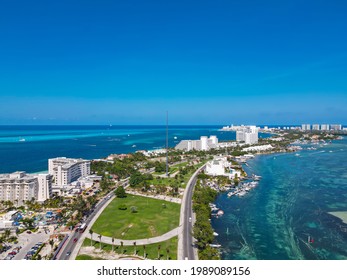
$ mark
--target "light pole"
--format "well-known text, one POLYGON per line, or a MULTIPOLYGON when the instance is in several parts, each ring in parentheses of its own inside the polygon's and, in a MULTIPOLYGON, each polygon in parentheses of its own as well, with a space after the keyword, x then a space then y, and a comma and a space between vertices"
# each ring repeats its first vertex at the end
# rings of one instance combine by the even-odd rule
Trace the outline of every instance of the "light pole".
POLYGON ((166 177, 169 177, 168 172, 168 111, 166 111, 166 177))

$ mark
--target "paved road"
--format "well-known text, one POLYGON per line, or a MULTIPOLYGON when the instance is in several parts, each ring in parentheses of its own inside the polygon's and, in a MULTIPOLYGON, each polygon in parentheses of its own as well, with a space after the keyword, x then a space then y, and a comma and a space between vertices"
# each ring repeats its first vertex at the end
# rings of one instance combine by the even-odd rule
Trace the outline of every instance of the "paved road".
POLYGON ((180 225, 182 226, 182 230, 179 235, 178 259, 182 259, 193 260, 197 259, 196 249, 194 246, 194 240, 192 234, 193 229, 194 217, 192 209, 192 199, 194 187, 196 183, 198 173, 206 167, 204 165, 198 169, 193 175, 188 182, 186 188, 182 201, 181 210, 180 225))
MULTIPOLYGON (((68 239, 65 243, 63 247, 57 257, 58 260, 66 260, 70 259, 70 255, 76 250, 76 246, 77 244, 81 245, 82 240, 80 240, 83 234, 83 233, 72 231, 69 235, 68 239), (73 241, 77 238, 77 242, 73 241)), ((100 214, 99 212, 107 202, 108 202, 114 197, 113 191, 110 193, 103 199, 97 204, 93 211, 84 222, 85 223, 87 224, 86 228, 86 232, 89 228, 89 224, 93 219, 96 215, 100 214)), ((72 254, 75 255, 77 254, 72 254)))

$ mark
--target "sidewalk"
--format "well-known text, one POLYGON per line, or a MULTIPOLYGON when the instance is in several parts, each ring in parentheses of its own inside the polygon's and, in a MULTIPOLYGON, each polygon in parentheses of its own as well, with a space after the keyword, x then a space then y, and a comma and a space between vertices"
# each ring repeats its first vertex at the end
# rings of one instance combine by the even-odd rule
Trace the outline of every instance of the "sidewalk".
POLYGON ((160 200, 163 200, 175 203, 181 204, 182 200, 181 198, 177 198, 163 195, 157 195, 145 194, 134 191, 127 189, 126 192, 128 194, 136 195, 146 197, 152 198, 160 200))
MULTIPOLYGON (((144 239, 130 240, 114 239, 114 243, 112 243, 112 237, 102 236, 101 235, 101 242, 104 243, 112 245, 112 244, 117 245, 121 245, 122 241, 124 246, 133 246, 134 241, 138 245, 144 245, 162 242, 170 239, 178 235, 179 229, 180 231, 179 227, 176 228, 160 236, 144 239)), ((92 240, 95 241, 99 242, 100 241, 99 237, 98 239, 99 234, 94 232, 92 236, 92 240)), ((90 233, 89 235, 88 239, 89 237, 90 239, 90 233)))

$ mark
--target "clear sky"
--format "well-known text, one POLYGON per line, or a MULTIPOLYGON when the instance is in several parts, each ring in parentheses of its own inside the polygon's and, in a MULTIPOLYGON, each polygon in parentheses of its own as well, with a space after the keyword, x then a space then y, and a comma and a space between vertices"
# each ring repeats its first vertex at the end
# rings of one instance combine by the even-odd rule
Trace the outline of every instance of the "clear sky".
POLYGON ((307 122, 347 123, 347 1, 343 0, 237 1, 230 0, 192 1, 109 0, 53 1, 1 0, 0 5, 0 124, 165 124, 165 111, 169 111, 171 124, 229 124, 233 123, 276 124, 287 124, 307 122))

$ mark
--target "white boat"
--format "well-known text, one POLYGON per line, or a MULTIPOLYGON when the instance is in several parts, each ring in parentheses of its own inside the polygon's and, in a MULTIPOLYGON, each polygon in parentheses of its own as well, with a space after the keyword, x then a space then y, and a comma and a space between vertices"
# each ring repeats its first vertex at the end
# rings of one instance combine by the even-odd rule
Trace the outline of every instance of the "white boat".
POLYGON ((217 214, 218 216, 222 216, 224 213, 224 211, 222 210, 218 210, 217 214))
POLYGON ((19 142, 25 142, 27 140, 25 138, 21 138, 20 140, 19 138, 19 142))
POLYGON ((210 247, 215 248, 219 248, 222 246, 219 244, 209 244, 210 247))
POLYGON ((300 156, 300 154, 296 153, 295 156, 300 156))
POLYGON ((213 236, 219 236, 219 234, 217 232, 213 232, 213 236))
POLYGON ((132 145, 133 148, 137 146, 136 145, 132 145))
POLYGON ((230 192, 226 195, 229 197, 233 196, 234 195, 236 194, 234 192, 230 192))
POLYGON ((174 139, 177 139, 177 136, 175 136, 174 139))

